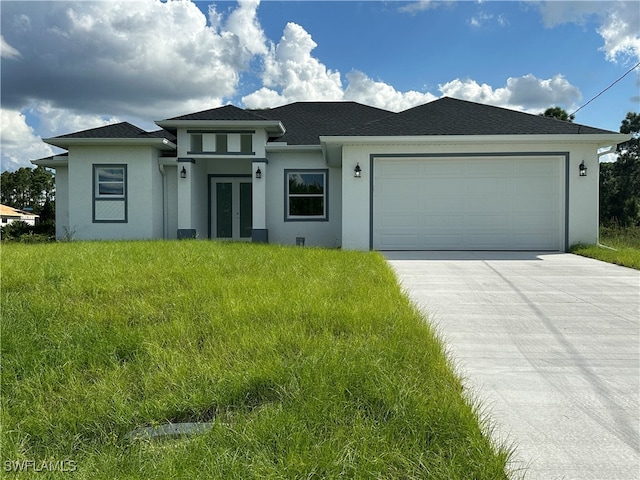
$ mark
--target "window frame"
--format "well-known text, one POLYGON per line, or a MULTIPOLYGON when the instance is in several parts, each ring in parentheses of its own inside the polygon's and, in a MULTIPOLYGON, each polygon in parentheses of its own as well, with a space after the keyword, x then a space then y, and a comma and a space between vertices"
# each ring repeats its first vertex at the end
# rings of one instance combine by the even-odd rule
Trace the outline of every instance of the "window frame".
POLYGON ((329 169, 284 169, 284 222, 299 221, 318 221, 323 222, 329 220, 329 169), (291 194, 289 191, 289 177, 293 174, 321 174, 323 177, 323 194, 291 194), (323 198, 323 213, 320 215, 290 215, 290 198, 299 198, 307 197, 312 198, 323 198))
POLYGON ((128 168, 127 164, 92 164, 92 181, 93 185, 92 192, 92 223, 128 223, 128 168), (123 178, 122 182, 113 182, 116 183, 122 183, 123 187, 123 194, 101 194, 99 188, 100 184, 106 182, 100 182, 99 173, 100 169, 121 169, 123 178), (115 201, 124 203, 124 218, 112 220, 96 219, 96 202, 103 202, 105 201, 115 201))

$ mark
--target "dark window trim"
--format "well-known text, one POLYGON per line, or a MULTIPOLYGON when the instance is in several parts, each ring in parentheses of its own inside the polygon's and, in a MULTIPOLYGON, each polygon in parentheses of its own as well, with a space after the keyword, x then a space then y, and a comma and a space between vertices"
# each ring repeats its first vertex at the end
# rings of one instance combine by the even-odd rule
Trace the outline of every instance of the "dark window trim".
POLYGON ((329 221, 329 169, 284 169, 284 222, 324 222, 329 221), (320 216, 311 216, 307 217, 297 216, 289 217, 289 174, 292 173, 299 173, 303 174, 312 173, 319 173, 324 174, 324 190, 323 194, 324 198, 324 215, 320 216))

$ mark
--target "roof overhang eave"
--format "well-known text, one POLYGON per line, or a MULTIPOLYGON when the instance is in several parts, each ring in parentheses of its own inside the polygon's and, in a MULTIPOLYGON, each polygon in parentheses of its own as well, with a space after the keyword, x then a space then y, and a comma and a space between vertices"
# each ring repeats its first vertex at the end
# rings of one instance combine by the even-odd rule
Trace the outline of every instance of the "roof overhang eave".
POLYGON ((275 136, 282 136, 287 131, 281 121, 273 120, 256 121, 246 120, 162 120, 154 122, 159 126, 166 129, 193 128, 231 129, 252 128, 258 128, 265 129, 268 134, 275 136))
POLYGON ((541 143, 550 144, 570 144, 583 143, 592 144, 601 147, 623 143, 631 139, 631 135, 625 134, 613 133, 609 134, 552 134, 534 135, 530 134, 524 135, 425 135, 403 136, 319 136, 322 145, 369 144, 373 145, 382 144, 436 144, 440 143, 489 144, 541 143))
POLYGON ((177 146, 175 143, 163 138, 64 138, 55 137, 42 139, 44 142, 61 148, 67 149, 71 146, 76 146, 80 145, 89 146, 149 146, 165 151, 169 151, 176 150, 177 146))
POLYGON ((65 155, 56 155, 49 157, 39 159, 35 160, 31 160, 31 164, 48 168, 64 167, 68 167, 68 157, 65 153, 65 155))

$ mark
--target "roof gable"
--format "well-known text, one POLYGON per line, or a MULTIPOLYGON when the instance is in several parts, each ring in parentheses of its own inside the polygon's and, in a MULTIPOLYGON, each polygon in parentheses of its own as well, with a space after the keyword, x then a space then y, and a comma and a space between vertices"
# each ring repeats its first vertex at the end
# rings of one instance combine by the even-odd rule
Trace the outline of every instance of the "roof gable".
POLYGON ((413 136, 436 135, 530 135, 553 134, 609 134, 614 132, 518 111, 445 97, 434 101, 409 109, 376 121, 346 129, 339 135, 346 136, 413 136))

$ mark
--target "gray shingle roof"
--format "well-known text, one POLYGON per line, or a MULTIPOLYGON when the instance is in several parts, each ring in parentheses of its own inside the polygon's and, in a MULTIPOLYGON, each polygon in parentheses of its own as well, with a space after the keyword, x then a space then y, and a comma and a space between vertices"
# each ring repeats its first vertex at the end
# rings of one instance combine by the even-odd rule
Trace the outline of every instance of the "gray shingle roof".
MULTIPOLYGON (((434 135, 528 135, 551 134, 610 134, 615 132, 482 104, 446 97, 397 113, 353 102, 298 102, 270 109, 258 110, 244 110, 231 105, 176 117, 168 120, 279 121, 285 126, 286 134, 270 140, 285 142, 291 145, 320 145, 319 136, 411 136, 434 135)), ((176 142, 175 135, 165 129, 148 132, 127 122, 123 122, 60 136, 54 139, 103 138, 107 139, 162 138, 176 142)))
POLYGON ((171 118, 166 120, 201 120, 244 121, 262 121, 267 119, 255 114, 251 110, 246 110, 230 105, 202 111, 171 118))
POLYGON ((163 138, 175 143, 176 136, 165 130, 159 130, 151 132, 146 131, 127 122, 120 123, 98 127, 55 137, 55 139, 125 139, 148 138, 163 138))
POLYGON ((350 127, 386 117, 394 114, 389 111, 353 102, 298 102, 270 109, 249 111, 264 118, 281 121, 286 129, 286 133, 282 136, 273 140, 287 143, 291 145, 319 145, 319 135, 336 135, 350 127))
POLYGON ((345 136, 410 136, 433 135, 522 135, 557 134, 607 134, 612 132, 592 127, 488 105, 446 97, 406 110, 379 120, 355 126, 340 133, 345 136))
POLYGON ((84 138, 138 138, 148 132, 127 122, 119 123, 85 130, 55 137, 59 139, 71 138, 75 138, 79 139, 84 138))

